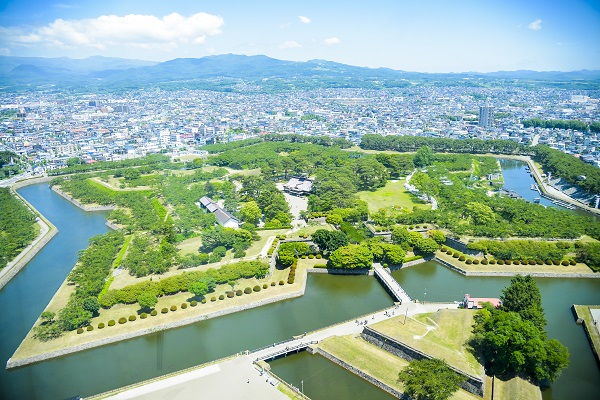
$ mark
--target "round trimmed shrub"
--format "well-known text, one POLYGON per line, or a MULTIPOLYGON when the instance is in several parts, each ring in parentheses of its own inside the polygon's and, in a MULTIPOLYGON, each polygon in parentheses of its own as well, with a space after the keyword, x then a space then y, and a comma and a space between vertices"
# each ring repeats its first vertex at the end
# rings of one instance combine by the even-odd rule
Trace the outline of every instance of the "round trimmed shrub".
POLYGON ((501 260, 497 260, 497 264, 499 265, 503 265, 505 264, 504 260, 500 259, 501 260))
POLYGON ((301 254, 301 259, 306 259, 307 257, 307 255, 303 254, 302 256, 301 254))
POLYGON ((168 313, 168 308, 164 307, 166 308, 162 308, 161 310, 161 313, 164 314, 168 313))
POLYGON ((212 302, 216 301, 216 297, 214 296, 211 297, 211 302, 212 302))
POLYGON ((148 315, 146 313, 142 313, 141 315, 140 313, 140 319, 146 319, 148 315))
POLYGON ((235 292, 236 296, 242 296, 243 292, 243 291, 239 289, 235 292))
POLYGON ((322 255, 320 254, 316 254, 315 258, 318 259, 322 259, 322 255))
POLYGON ((253 287, 253 291, 255 292, 259 292, 261 289, 262 288, 258 285, 256 285, 253 287))
POLYGON ((465 261, 466 259, 467 258, 463 255, 462 255, 457 259, 460 261, 465 261))
POLYGON ((466 262, 467 265, 471 265, 472 264, 472 260, 471 259, 467 259, 466 262))
POLYGON ((181 309, 186 309, 188 306, 188 304, 184 302, 184 303, 181 304, 181 309))
POLYGON ((453 251, 451 250, 447 250, 446 253, 448 255, 453 255, 453 251))
POLYGON ((528 264, 531 265, 536 265, 536 261, 532 259, 528 261, 528 264))
POLYGON ((556 266, 560 265, 560 260, 553 260, 553 265, 557 265, 556 266))
POLYGON ((454 252, 452 255, 453 258, 459 258, 460 256, 461 255, 457 252, 454 252))
POLYGON ((115 321, 113 320, 109 320, 108 325, 109 326, 113 326, 115 325, 115 321))
POLYGON ((103 329, 105 326, 106 325, 102 322, 98 324, 98 329, 103 329))
POLYGON ((512 263, 512 261, 510 260, 505 260, 505 264, 507 265, 511 265, 512 263))
POLYGON ((263 289, 267 289, 268 287, 268 283, 267 285, 266 283, 262 285, 262 287, 263 289))
POLYGON ((198 302, 196 300, 192 300, 190 303, 191 306, 193 307, 197 306, 198 302))
POLYGON ((151 311, 150 315, 152 316, 156 316, 158 313, 156 309, 155 309, 151 311))
POLYGON ((473 259, 473 264, 476 265, 477 265, 481 262, 477 259, 475 259, 474 261, 473 259))
POLYGON ((295 280, 295 278, 293 277, 289 277, 287 281, 288 284, 293 284, 295 280))
POLYGON ((84 331, 84 329, 82 328, 78 328, 77 330, 77 334, 82 334, 84 331))
POLYGON ((540 259, 537 259, 536 262, 537 265, 543 265, 544 263, 544 261, 540 259))
POLYGON ((551 265, 553 264, 552 260, 548 259, 546 261, 545 259, 545 264, 547 265, 551 265))
POLYGON ((569 264, 573 266, 576 265, 576 261, 574 259, 570 259, 572 260, 569 260, 569 264))
POLYGON ((489 263, 491 265, 495 265, 496 264, 496 260, 490 260, 489 263))
POLYGON ((567 266, 569 265, 569 261, 565 260, 564 259, 561 263, 562 266, 567 266))
POLYGON ((441 250, 439 251, 446 252, 449 250, 444 246, 443 246, 439 249, 441 250))
POLYGON ((134 321, 138 318, 134 315, 130 315, 128 319, 130 320, 128 321, 134 321))
POLYGON ((122 318, 119 318, 118 323, 121 324, 125 324, 127 321, 128 320, 124 317, 120 317, 122 318))
POLYGON ((222 294, 218 296, 219 301, 220 300, 224 300, 225 296, 222 294))
POLYGON ((177 310, 177 306, 176 305, 172 305, 170 308, 170 310, 174 312, 175 311, 177 310))
POLYGON ((488 261, 487 259, 483 259, 481 262, 482 265, 488 265, 488 261))
POLYGON ((244 289, 244 293, 246 294, 250 294, 252 291, 253 290, 249 287, 247 287, 244 289))
POLYGON ((279 283, 279 285, 284 285, 285 284, 283 280, 280 280, 279 283))
POLYGON ((205 304, 207 302, 206 298, 203 298, 201 301, 202 304, 205 304))
POLYGON ((88 331, 92 331, 94 329, 92 325, 88 325, 86 329, 88 331))
POLYGON ((308 257, 310 259, 314 259, 315 256, 313 254, 309 254, 308 257))
POLYGON ((274 281, 269 284, 272 286, 276 286, 276 284, 274 281))
POLYGON ((228 298, 233 298, 235 296, 235 292, 231 291, 228 291, 226 295, 227 295, 228 298))

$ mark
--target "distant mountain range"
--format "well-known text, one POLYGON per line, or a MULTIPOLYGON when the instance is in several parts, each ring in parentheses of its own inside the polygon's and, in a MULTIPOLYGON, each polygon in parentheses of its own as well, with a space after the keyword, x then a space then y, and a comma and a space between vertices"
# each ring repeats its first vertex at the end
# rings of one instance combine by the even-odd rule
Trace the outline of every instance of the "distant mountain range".
POLYGON ((280 60, 261 55, 253 56, 227 54, 197 58, 180 58, 160 63, 148 61, 101 57, 92 57, 84 59, 57 58, 18 57, 0 56, 0 90, 28 90, 41 87, 65 87, 91 90, 100 89, 131 89, 149 86, 162 86, 166 88, 198 88, 233 91, 240 82, 253 83, 258 90, 284 90, 323 87, 363 87, 378 88, 404 86, 424 81, 479 86, 481 81, 487 82, 493 80, 511 81, 518 80, 538 82, 547 85, 557 85, 563 87, 567 84, 585 88, 594 82, 591 88, 597 88, 600 81, 600 71, 585 70, 569 72, 504 71, 489 73, 423 73, 402 71, 385 68, 370 68, 353 66, 324 60, 313 60, 302 62, 280 60))

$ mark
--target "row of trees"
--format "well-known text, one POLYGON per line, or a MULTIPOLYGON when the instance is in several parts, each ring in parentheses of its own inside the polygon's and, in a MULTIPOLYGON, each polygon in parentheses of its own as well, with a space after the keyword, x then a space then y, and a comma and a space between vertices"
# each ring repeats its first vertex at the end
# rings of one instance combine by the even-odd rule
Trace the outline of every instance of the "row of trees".
POLYGON ((12 259, 18 255, 20 251, 32 242, 35 238, 35 223, 36 219, 35 216, 25 204, 12 195, 9 188, 0 188, 0 269, 4 268, 12 259))
POLYGON ((545 145, 539 145, 535 147, 535 154, 534 159, 543 165, 544 171, 549 172, 555 177, 560 177, 569 183, 577 186, 589 193, 596 194, 600 194, 600 169, 577 158, 571 155, 566 154, 559 150, 553 149, 545 145))
POLYGON ((468 249, 481 251, 488 254, 492 254, 496 259, 511 260, 528 260, 532 259, 551 260, 562 260, 565 255, 573 249, 572 243, 566 242, 553 242, 522 240, 496 241, 485 240, 474 242, 468 244, 468 249))
POLYGON ((538 118, 534 118, 532 119, 527 119, 521 121, 525 128, 532 127, 536 127, 554 129, 566 129, 577 130, 583 132, 591 131, 592 132, 600 132, 600 122, 593 122, 589 124, 583 121, 577 120, 545 120, 538 118))

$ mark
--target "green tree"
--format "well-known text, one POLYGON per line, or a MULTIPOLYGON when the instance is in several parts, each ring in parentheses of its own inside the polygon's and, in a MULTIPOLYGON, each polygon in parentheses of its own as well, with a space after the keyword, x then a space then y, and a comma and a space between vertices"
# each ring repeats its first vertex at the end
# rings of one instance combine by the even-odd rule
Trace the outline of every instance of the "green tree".
POLYGON ((447 363, 444 360, 436 359, 411 360, 409 365, 399 373, 398 380, 405 385, 405 393, 415 400, 445 400, 451 397, 460 387, 460 386, 467 378, 458 374, 448 367, 447 363))
POLYGON ((532 277, 530 275, 524 276, 518 274, 511 279, 510 285, 503 290, 500 297, 502 302, 502 309, 506 311, 510 311, 518 313, 523 319, 531 321, 537 328, 543 332, 546 324, 540 291, 532 277))
POLYGON ((409 231, 405 228, 398 226, 393 229, 391 234, 391 238, 394 244, 401 244, 406 242, 408 243, 410 239, 409 231))
POLYGON ((82 305, 84 309, 92 313, 92 315, 97 315, 98 312, 100 308, 100 305, 97 297, 95 296, 91 296, 84 299, 82 305))
POLYGON ((158 301, 157 297, 154 293, 148 292, 144 292, 139 295, 137 299, 139 306, 143 309, 145 308, 150 309, 154 308, 158 301))
POLYGON ((406 253, 403 248, 399 245, 393 244, 384 244, 384 254, 382 260, 383 262, 391 265, 400 264, 403 260, 406 255, 406 253))
POLYGON ((488 205, 477 202, 470 202, 466 204, 465 211, 465 216, 468 217, 470 216, 476 224, 480 224, 485 225, 490 223, 494 221, 494 213, 492 209, 488 205))
POLYGON ((421 146, 417 151, 414 157, 413 162, 416 167, 425 167, 431 164, 434 160, 434 154, 432 148, 428 146, 421 146))
POLYGON ((415 242, 414 249, 418 252, 424 254, 431 254, 436 252, 439 248, 439 247, 438 243, 434 240, 430 238, 424 238, 416 243, 415 242))
POLYGON ((189 291, 197 296, 197 297, 201 297, 205 295, 209 292, 209 287, 208 282, 204 281, 197 281, 193 283, 189 286, 189 291))
POLYGON ((53 321, 56 315, 54 312, 48 311, 44 311, 40 316, 40 317, 44 322, 48 323, 53 321))
POLYGON ((259 221, 262 215, 259 207, 256 201, 250 201, 243 204, 239 212, 240 216, 243 221, 256 225, 259 221))
POLYGON ((358 180, 358 187, 362 190, 373 190, 377 188, 385 186, 387 179, 389 179, 389 173, 385 166, 379 162, 373 157, 366 157, 358 160, 356 164, 356 173, 358 180))
POLYGON ((313 233, 312 238, 313 242, 318 246, 321 251, 328 253, 332 252, 343 246, 348 245, 349 241, 347 235, 340 231, 331 231, 323 229, 319 229, 313 233))
POLYGON ((429 237, 435 241, 437 243, 441 245, 441 244, 445 243, 446 239, 446 237, 444 233, 440 230, 429 230, 427 233, 429 237))
POLYGON ((347 245, 339 248, 331 253, 329 259, 329 265, 333 268, 354 269, 371 268, 373 261, 373 255, 367 246, 359 245, 347 245))

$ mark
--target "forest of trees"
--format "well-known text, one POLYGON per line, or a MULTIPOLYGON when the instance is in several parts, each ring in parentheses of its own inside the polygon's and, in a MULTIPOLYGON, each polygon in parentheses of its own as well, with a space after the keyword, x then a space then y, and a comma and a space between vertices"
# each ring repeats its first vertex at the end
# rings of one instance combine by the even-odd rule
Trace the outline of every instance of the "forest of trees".
POLYGON ((567 129, 576 130, 583 132, 591 131, 592 132, 600 132, 600 123, 594 122, 588 125, 586 122, 578 120, 545 120, 538 118, 532 118, 534 119, 521 120, 522 124, 527 128, 532 127, 563 129, 567 129))
POLYGON ((21 201, 12 195, 9 188, 0 188, 0 269, 2 269, 28 245, 35 239, 36 230, 35 225, 36 218, 32 211, 21 201))

